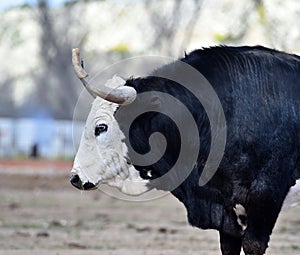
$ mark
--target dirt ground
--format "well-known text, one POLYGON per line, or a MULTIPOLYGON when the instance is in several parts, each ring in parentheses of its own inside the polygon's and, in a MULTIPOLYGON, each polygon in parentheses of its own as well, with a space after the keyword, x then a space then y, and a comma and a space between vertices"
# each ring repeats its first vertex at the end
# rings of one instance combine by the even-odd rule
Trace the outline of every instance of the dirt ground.
MULTIPOLYGON (((171 195, 147 202, 128 202, 109 197, 101 191, 91 191, 82 193, 71 186, 68 180, 67 164, 59 166, 61 170, 44 167, 42 163, 38 168, 28 166, 24 172, 15 170, 0 164, 0 255, 44 255, 83 255, 105 254, 112 255, 170 255, 194 254, 211 255, 221 254, 219 249, 217 232, 212 230, 201 230, 193 228, 187 224, 185 208, 171 195)), ((300 207, 282 212, 273 233, 267 254, 279 255, 300 255, 300 207)))

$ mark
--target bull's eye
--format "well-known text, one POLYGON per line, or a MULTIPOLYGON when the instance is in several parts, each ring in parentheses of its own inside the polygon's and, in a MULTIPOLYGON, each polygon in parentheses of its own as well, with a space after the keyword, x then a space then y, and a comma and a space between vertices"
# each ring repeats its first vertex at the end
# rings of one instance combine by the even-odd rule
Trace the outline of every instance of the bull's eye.
POLYGON ((95 129, 95 133, 94 131, 95 136, 98 136, 102 133, 107 131, 108 127, 106 124, 100 124, 96 126, 95 129))

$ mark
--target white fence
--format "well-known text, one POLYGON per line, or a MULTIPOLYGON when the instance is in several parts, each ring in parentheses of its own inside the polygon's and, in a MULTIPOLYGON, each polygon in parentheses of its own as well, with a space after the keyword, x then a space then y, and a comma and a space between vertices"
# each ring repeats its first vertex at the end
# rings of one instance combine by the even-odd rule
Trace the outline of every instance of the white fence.
POLYGON ((74 156, 76 150, 73 141, 73 137, 76 139, 75 144, 78 144, 84 124, 83 122, 77 122, 61 120, 55 120, 47 118, 23 119, 25 118, 18 119, 0 118, 0 158, 14 157, 18 157, 22 156, 29 157, 32 151, 33 146, 37 145, 40 156, 47 158, 69 158, 74 156))

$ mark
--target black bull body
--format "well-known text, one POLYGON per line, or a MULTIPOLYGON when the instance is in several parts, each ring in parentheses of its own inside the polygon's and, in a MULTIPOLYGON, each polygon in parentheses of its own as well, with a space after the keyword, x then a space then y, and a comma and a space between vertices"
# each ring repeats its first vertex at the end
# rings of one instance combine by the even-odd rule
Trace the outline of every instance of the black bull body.
MULTIPOLYGON (((171 64, 156 71, 150 77, 130 79, 125 84, 134 88, 138 94, 147 91, 160 91, 174 96, 184 103, 192 114, 197 123, 201 145, 197 162, 189 175, 178 187, 170 192, 186 206, 189 223, 193 226, 204 229, 214 229, 219 230, 222 254, 235 255, 240 254, 241 246, 247 255, 264 255, 273 228, 286 196, 290 188, 300 176, 300 57, 258 46, 256 47, 217 47, 193 51, 180 60, 194 67, 209 81, 220 100, 226 119, 227 137, 224 155, 218 168, 212 179, 205 186, 199 186, 199 179, 209 152, 211 139, 209 120, 200 102, 185 88, 169 80, 157 77, 162 71, 176 72, 176 66, 171 64), (244 206, 246 214, 242 220, 247 227, 243 229, 237 220, 237 216, 233 209, 238 203, 244 206)), ((153 179, 152 186, 164 189, 154 179, 165 174, 174 164, 179 153, 180 147, 176 125, 163 114, 154 111, 140 116, 132 124, 130 130, 130 142, 133 149, 140 153, 146 153, 149 149, 148 138, 154 132, 161 132, 167 140, 167 146, 162 158, 154 164, 145 167, 135 166, 143 179, 153 179), (147 175, 145 170, 151 170, 151 176, 147 175)))

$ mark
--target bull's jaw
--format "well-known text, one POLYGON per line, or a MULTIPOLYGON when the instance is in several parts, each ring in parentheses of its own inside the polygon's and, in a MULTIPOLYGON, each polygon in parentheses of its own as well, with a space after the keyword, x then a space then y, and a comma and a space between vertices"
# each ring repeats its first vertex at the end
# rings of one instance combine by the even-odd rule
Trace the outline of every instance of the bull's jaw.
POLYGON ((140 195, 148 191, 149 191, 149 186, 148 188, 149 180, 145 180, 140 177, 139 172, 135 169, 133 165, 129 165, 129 177, 124 180, 120 189, 121 192, 128 195, 133 195, 135 196, 140 195))

